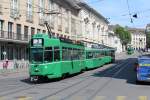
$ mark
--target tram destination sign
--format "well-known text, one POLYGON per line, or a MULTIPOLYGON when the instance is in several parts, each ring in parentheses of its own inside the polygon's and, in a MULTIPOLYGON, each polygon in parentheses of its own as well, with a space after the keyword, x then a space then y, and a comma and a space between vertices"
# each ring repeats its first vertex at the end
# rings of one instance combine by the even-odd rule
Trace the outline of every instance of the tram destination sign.
POLYGON ((35 47, 39 46, 37 47, 42 46, 43 46, 43 39, 32 39, 31 43, 32 45, 33 46, 37 46, 35 47))

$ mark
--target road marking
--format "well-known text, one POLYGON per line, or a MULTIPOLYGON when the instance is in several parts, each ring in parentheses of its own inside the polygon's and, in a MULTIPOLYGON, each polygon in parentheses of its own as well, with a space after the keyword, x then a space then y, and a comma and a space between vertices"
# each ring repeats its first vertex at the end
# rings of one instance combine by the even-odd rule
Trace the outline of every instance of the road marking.
POLYGON ((86 99, 81 96, 75 96, 77 97, 73 97, 69 100, 84 100, 86 99))
POLYGON ((126 96, 117 96, 117 100, 125 100, 126 98, 126 96))
POLYGON ((139 100, 148 100, 148 97, 146 96, 139 96, 139 100))
POLYGON ((0 97, 0 100, 4 100, 3 97, 0 97))
POLYGON ((17 99, 20 100, 32 100, 32 97, 22 96, 21 96, 17 99))
POLYGON ((92 100, 105 100, 106 97, 104 96, 97 96, 92 100))
POLYGON ((49 97, 48 99, 45 100, 62 100, 56 96, 51 96, 53 97, 49 97))

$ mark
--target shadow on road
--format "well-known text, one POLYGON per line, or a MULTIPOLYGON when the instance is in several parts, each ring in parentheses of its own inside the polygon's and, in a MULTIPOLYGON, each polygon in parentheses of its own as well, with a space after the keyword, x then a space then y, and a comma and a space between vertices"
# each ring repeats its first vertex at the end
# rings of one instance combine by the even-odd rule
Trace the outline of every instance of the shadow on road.
POLYGON ((115 66, 113 66, 105 70, 94 73, 93 76, 98 77, 106 77, 110 78, 121 79, 126 80, 127 83, 132 84, 136 84, 136 72, 134 70, 134 63, 136 62, 137 58, 129 58, 127 61, 127 62, 122 65, 120 65, 116 63, 115 66))
MULTIPOLYGON (((114 64, 115 65, 113 65, 110 67, 104 70, 100 71, 97 72, 92 75, 92 76, 99 77, 104 77, 111 78, 120 79, 127 80, 125 81, 129 84, 134 84, 135 86, 136 82, 136 73, 134 69, 134 64, 137 60, 137 58, 128 58, 126 63, 125 63, 121 65, 120 66, 120 62, 123 62, 124 60, 125 59, 116 60, 114 64), (118 72, 119 71, 121 72, 118 72)), ((24 79, 19 81, 29 84, 44 84, 56 82, 60 81, 62 79, 52 79, 54 80, 50 79, 52 80, 45 79, 35 83, 36 82, 30 82, 30 79, 24 79)), ((68 79, 74 77, 76 75, 72 75, 70 76, 65 77, 66 80, 66 78, 68 79)), ((141 84, 140 85, 144 84, 142 85, 150 85, 150 83, 143 83, 141 84)), ((76 74, 77 75, 81 75, 79 74, 80 73, 76 74)))

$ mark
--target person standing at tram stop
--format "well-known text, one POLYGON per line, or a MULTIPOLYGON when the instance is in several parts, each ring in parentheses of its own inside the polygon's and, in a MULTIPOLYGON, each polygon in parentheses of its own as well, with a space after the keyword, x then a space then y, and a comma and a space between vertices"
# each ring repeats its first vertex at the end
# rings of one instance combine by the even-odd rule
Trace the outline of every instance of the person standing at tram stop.
POLYGON ((8 67, 8 59, 6 59, 5 61, 4 59, 3 65, 3 69, 7 69, 8 67))

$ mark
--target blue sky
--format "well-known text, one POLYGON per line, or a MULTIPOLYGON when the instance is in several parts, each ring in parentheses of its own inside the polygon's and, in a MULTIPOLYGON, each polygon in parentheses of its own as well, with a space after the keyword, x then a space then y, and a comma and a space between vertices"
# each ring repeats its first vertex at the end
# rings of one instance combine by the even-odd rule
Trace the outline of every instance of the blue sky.
POLYGON ((86 2, 99 12, 105 17, 107 18, 111 18, 109 20, 111 24, 119 24, 123 26, 126 26, 140 28, 145 28, 148 23, 150 23, 150 1, 148 0, 128 0, 129 2, 130 10, 132 14, 132 15, 136 13, 137 13, 138 17, 137 19, 133 18, 133 23, 130 22, 129 12, 128 11, 127 0, 86 0, 86 2))

